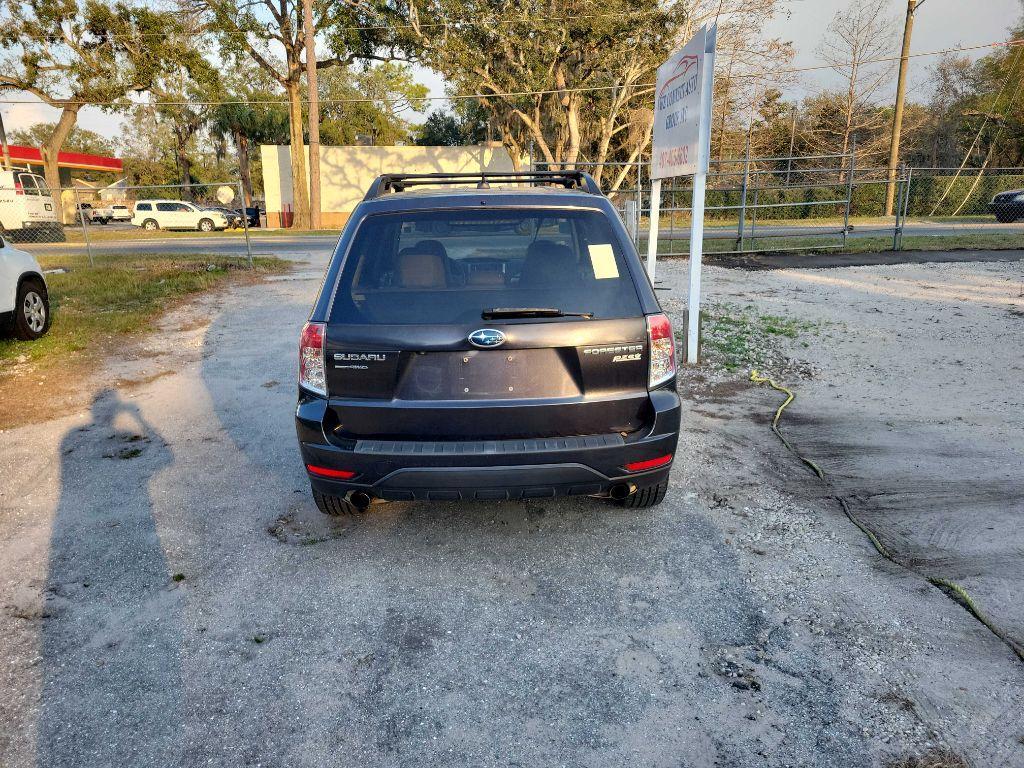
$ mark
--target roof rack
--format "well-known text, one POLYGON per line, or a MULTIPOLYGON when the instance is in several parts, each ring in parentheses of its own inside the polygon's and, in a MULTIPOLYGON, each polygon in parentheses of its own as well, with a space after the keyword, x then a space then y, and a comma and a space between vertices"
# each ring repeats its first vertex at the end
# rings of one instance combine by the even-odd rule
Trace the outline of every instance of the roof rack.
POLYGON ((384 174, 376 178, 365 195, 364 200, 371 200, 381 197, 388 192, 402 192, 411 187, 417 186, 450 185, 464 185, 476 180, 478 189, 489 189, 491 183, 519 183, 560 185, 568 189, 578 189, 591 194, 602 195, 598 184, 587 172, 573 170, 568 171, 448 173, 402 174, 384 174))

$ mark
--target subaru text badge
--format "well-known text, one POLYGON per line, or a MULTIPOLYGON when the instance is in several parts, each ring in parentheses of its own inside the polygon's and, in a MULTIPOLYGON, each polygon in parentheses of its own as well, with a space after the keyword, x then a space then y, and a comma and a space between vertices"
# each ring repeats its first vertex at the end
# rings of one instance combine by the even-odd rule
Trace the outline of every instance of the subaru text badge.
POLYGON ((506 339, 504 332, 494 329, 480 329, 469 334, 468 339, 473 346, 480 348, 494 348, 500 346, 505 343, 506 339))

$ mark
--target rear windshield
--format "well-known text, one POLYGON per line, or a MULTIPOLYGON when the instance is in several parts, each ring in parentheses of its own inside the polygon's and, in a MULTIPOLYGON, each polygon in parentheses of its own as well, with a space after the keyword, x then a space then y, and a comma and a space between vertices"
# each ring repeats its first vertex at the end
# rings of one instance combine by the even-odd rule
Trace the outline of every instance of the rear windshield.
POLYGON ((596 319, 633 317, 641 314, 639 297, 606 215, 597 211, 575 210, 546 211, 490 209, 486 210, 448 210, 371 215, 362 222, 352 244, 333 302, 330 322, 348 324, 451 324, 480 322, 483 311, 496 308, 541 308, 593 314, 596 319))

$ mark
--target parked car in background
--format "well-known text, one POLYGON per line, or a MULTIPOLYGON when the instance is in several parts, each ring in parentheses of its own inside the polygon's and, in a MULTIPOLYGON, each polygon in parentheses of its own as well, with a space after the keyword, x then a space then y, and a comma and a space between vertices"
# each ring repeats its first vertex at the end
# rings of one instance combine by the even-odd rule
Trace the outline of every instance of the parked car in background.
POLYGON ((676 389, 675 335, 617 211, 588 174, 571 171, 539 173, 387 175, 378 178, 347 222, 300 340, 296 424, 300 450, 318 509, 332 516, 366 509, 373 498, 404 500, 489 500, 543 498, 564 495, 601 497, 638 510, 663 501, 677 445, 681 404, 676 389), (458 184, 480 184, 477 189, 451 189, 458 184))
POLYGON ((141 200, 135 203, 131 224, 152 231, 160 229, 175 230, 196 230, 206 232, 226 229, 229 225, 227 218, 220 211, 210 210, 196 204, 174 200, 152 200, 141 200))
POLYGON ((95 223, 105 225, 114 219, 114 213, 112 207, 100 204, 91 204, 89 209, 86 213, 86 220, 91 223, 95 223))
POLYGON ((78 215, 88 223, 97 223, 105 226, 112 221, 131 221, 132 213, 128 206, 121 204, 108 205, 99 203, 83 202, 77 204, 78 215))
POLYGON ((15 248, 0 235, 0 333, 24 340, 34 340, 45 334, 50 327, 50 311, 47 288, 41 267, 31 254, 15 248))
POLYGON ((58 216, 58 208, 44 178, 25 170, 0 170, 0 235, 13 240, 43 242, 64 241, 64 232, 58 216))
POLYGON ((217 206, 204 206, 204 210, 219 212, 224 215, 228 223, 228 228, 239 228, 243 227, 242 214, 237 211, 225 207, 217 206))
POLYGON ((237 212, 246 216, 248 220, 248 228, 255 228, 260 227, 260 209, 257 207, 248 207, 238 210, 237 212))
POLYGON ((132 211, 126 204, 115 204, 110 206, 110 210, 113 221, 117 221, 130 222, 132 218, 132 211))
POLYGON ((996 195, 989 205, 989 209, 1000 223, 1011 223, 1024 218, 1024 189, 1004 192, 996 195))

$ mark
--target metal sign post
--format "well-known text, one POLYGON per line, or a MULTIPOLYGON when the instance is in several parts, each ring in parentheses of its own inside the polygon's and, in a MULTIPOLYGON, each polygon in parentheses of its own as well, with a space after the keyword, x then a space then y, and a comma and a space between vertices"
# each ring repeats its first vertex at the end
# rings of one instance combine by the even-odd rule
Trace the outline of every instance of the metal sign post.
POLYGON ((661 183, 661 179, 693 175, 693 191, 690 245, 688 323, 686 362, 693 365, 697 362, 700 303, 701 264, 703 245, 705 196, 710 152, 714 67, 717 38, 717 25, 701 28, 697 35, 658 69, 655 102, 651 173, 652 181, 647 265, 650 278, 654 281, 656 270, 661 183))

